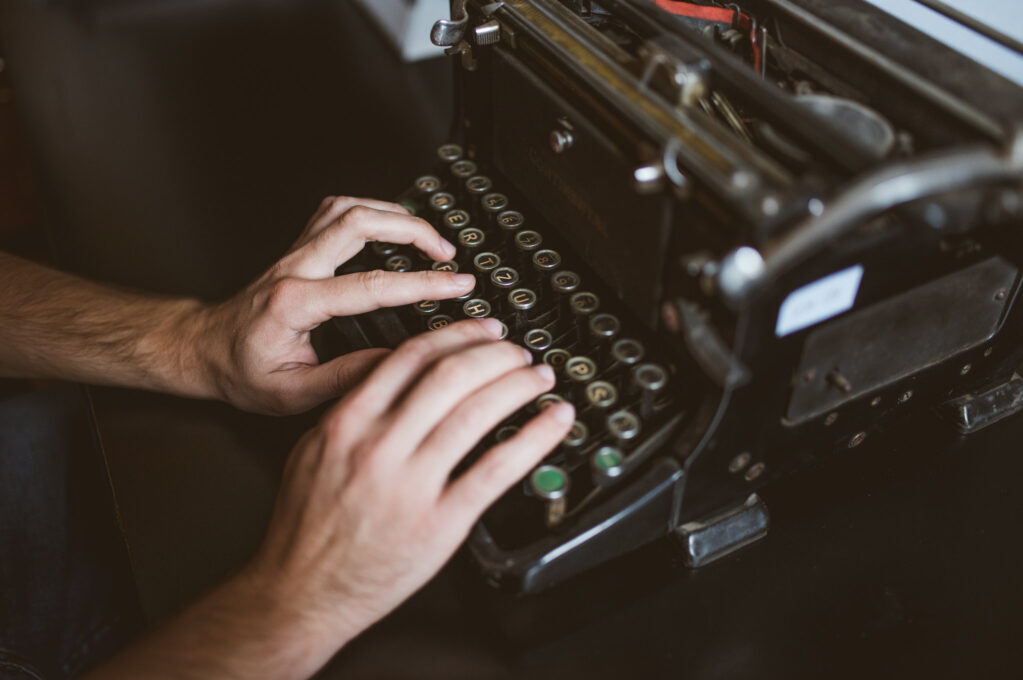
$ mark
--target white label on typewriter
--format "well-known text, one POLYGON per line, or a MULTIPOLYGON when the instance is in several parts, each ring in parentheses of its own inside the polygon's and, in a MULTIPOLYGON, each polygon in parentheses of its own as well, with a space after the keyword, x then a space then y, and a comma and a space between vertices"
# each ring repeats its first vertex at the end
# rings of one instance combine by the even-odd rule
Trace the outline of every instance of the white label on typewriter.
POLYGON ((809 327, 849 310, 854 304, 863 274, 863 266, 856 265, 827 276, 797 289, 788 295, 781 305, 776 326, 776 336, 782 337, 809 327))

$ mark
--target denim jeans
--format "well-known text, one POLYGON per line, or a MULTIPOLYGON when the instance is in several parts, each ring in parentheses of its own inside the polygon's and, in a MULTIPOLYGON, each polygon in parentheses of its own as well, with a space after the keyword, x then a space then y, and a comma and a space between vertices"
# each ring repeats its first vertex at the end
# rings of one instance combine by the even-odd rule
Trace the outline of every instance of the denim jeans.
POLYGON ((116 650, 139 628, 140 617, 127 555, 116 526, 109 487, 88 417, 87 403, 80 387, 62 385, 0 401, 0 679, 67 678, 80 674, 116 650))

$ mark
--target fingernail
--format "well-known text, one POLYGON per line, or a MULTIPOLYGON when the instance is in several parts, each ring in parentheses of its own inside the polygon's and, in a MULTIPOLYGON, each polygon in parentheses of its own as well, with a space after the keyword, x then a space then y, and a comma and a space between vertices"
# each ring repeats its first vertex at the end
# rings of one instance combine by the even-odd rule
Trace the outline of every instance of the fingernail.
POLYGON ((449 259, 453 258, 456 253, 456 249, 454 245, 447 241, 442 239, 441 241, 442 245, 441 247, 447 258, 449 259))
POLYGON ((573 423, 575 418, 575 411, 572 405, 566 402, 561 402, 546 409, 545 412, 551 415, 558 423, 569 425, 573 423))
POLYGON ((490 318, 477 319, 479 324, 483 326, 487 332, 495 338, 500 338, 503 332, 503 325, 497 319, 490 318))
POLYGON ((523 354, 525 360, 527 364, 532 364, 533 358, 533 354, 524 348, 520 348, 523 354))
POLYGON ((555 376, 552 367, 545 363, 541 363, 534 366, 533 370, 537 372, 547 383, 553 383, 555 376))
POLYGON ((476 280, 475 276, 471 274, 454 274, 452 277, 452 281, 455 287, 461 290, 463 290, 475 284, 476 280))

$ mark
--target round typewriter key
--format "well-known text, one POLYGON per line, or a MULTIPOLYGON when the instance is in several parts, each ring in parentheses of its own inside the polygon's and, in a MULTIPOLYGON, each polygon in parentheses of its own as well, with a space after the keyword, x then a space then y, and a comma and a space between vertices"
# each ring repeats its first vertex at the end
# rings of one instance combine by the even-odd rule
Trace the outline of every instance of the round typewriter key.
POLYGON ((615 362, 624 366, 632 366, 640 362, 645 354, 645 350, 642 344, 635 340, 627 338, 623 338, 614 342, 611 349, 611 357, 615 362))
POLYGON ((632 391, 640 397, 640 414, 642 418, 647 419, 653 415, 658 395, 666 386, 668 382, 668 373, 662 366, 652 363, 642 363, 632 368, 632 391))
POLYGON ((554 273, 551 277, 551 284, 552 288, 555 292, 568 295, 576 292, 581 284, 581 279, 575 272, 563 270, 554 273))
POLYGON ((386 258, 395 255, 398 251, 398 247, 394 244, 383 242, 373 242, 370 247, 373 253, 379 257, 386 258))
POLYGON ((463 150, 461 146, 453 143, 448 143, 440 146, 437 150, 437 155, 441 162, 446 163, 452 163, 459 160, 463 154, 463 150))
POLYGON ((464 313, 467 317, 474 318, 482 318, 490 316, 491 312, 491 304, 485 300, 474 298, 465 302, 462 307, 464 313))
POLYGON ((546 393, 535 399, 534 404, 539 412, 541 412, 549 407, 565 401, 564 398, 557 394, 551 393, 546 393))
POLYGON ((556 348, 555 349, 551 349, 544 353, 543 358, 543 362, 552 367, 557 372, 561 371, 571 357, 570 353, 564 349, 556 348))
POLYGON ((530 476, 530 487, 535 495, 545 500, 555 500, 563 498, 569 490, 569 478, 566 472, 559 467, 548 465, 540 465, 530 476))
POLYGON ((449 316, 442 314, 438 314, 427 319, 427 326, 428 330, 439 330, 446 327, 452 323, 453 323, 453 319, 449 316))
POLYGON ((471 219, 469 214, 465 210, 459 209, 454 209, 445 213, 443 220, 444 225, 454 230, 459 230, 468 226, 471 219))
POLYGON ((524 344, 531 350, 538 352, 544 352, 549 349, 553 343, 553 339, 551 333, 544 329, 531 329, 524 334, 524 344))
POLYGON ((404 200, 399 202, 399 206, 400 205, 408 211, 410 215, 415 216, 417 215, 419 211, 418 206, 414 203, 408 200, 404 200))
POLYGON ((618 400, 618 391, 611 383, 601 380, 591 382, 586 385, 585 392, 586 400, 589 405, 602 410, 608 409, 614 406, 618 400))
POLYGON ((619 449, 609 446, 604 446, 597 450, 591 457, 590 461, 594 482, 600 484, 620 476, 624 470, 624 463, 625 459, 623 454, 619 449))
POLYGON ((478 169, 476 164, 470 160, 462 159, 452 163, 450 167, 451 174, 458 179, 464 180, 476 175, 478 169))
POLYGON ((412 261, 408 256, 402 255, 394 255, 386 260, 384 268, 388 271, 395 272, 408 272, 412 267, 412 261))
POLYGON ((473 265, 476 271, 480 273, 487 273, 491 272, 499 266, 501 261, 500 257, 496 254, 491 252, 483 252, 476 255, 473 259, 473 265))
POLYGON ((581 448, 586 442, 589 436, 589 431, 586 425, 579 421, 575 421, 572 427, 561 443, 568 448, 576 449, 581 448))
POLYGON ((576 292, 570 298, 570 303, 573 313, 580 317, 594 314, 599 308, 600 304, 600 300, 595 294, 588 292, 576 292))
POLYGON ((514 317, 516 324, 516 329, 520 329, 528 322, 537 303, 537 297, 534 291, 524 288, 519 288, 511 291, 507 297, 507 301, 508 309, 514 317))
POLYGON ((495 439, 496 443, 501 443, 509 439, 517 434, 519 430, 519 427, 512 425, 507 425, 498 429, 495 434, 495 439))
POLYGON ((497 219, 497 223, 501 229, 509 231, 515 231, 521 228, 525 224, 524 216, 520 212, 513 210, 507 210, 498 214, 497 219))
POLYGON ((515 246, 519 251, 531 253, 539 249, 543 240, 541 234, 533 230, 523 230, 517 232, 514 237, 515 246))
POLYGON ((601 313, 591 317, 589 321, 589 330, 592 337, 602 342, 608 342, 617 336, 620 330, 620 323, 616 316, 605 313, 601 313))
POLYGON ((610 415, 607 419, 607 430, 617 439, 624 442, 634 439, 640 433, 640 421, 638 417, 630 411, 624 410, 620 410, 610 415))
POLYGON ((481 205, 484 211, 491 215, 496 215, 507 209, 509 202, 508 198, 504 194, 494 192, 483 195, 481 205))
POLYGON ((596 376, 597 372, 597 367, 594 361, 587 357, 580 356, 576 356, 567 360, 565 367, 566 374, 571 381, 578 383, 583 383, 588 382, 596 376))
POLYGON ((439 301, 433 300, 424 300, 412 305, 413 309, 418 315, 427 317, 437 313, 440 309, 440 305, 439 301))
POLYGON ((490 277, 491 284, 499 291, 510 290, 519 283, 519 276, 517 271, 510 267, 499 267, 492 271, 490 277))
POLYGON ((489 192, 492 188, 493 184, 491 178, 481 175, 476 175, 467 179, 465 185, 468 192, 471 196, 479 197, 489 192))
POLYGON ((535 252, 532 257, 532 262, 534 270, 543 273, 551 272, 557 269, 561 264, 561 255, 556 251, 548 249, 543 249, 535 252))
POLYGON ((417 190, 424 195, 428 195, 439 191, 441 187, 441 182, 439 178, 431 175, 425 175, 416 179, 414 185, 417 190))
POLYGON ((459 244, 465 248, 477 251, 483 244, 485 240, 485 235, 482 230, 472 227, 468 227, 458 232, 458 238, 459 244))
POLYGON ((534 470, 529 479, 529 486, 534 495, 546 501, 546 515, 545 519, 548 526, 554 526, 560 523, 564 517, 566 509, 566 498, 569 488, 569 476, 562 468, 550 465, 542 465, 534 470))
POLYGON ((431 195, 429 201, 430 208, 437 213, 444 213, 454 208, 455 204, 455 199, 452 194, 445 192, 438 192, 431 195))
POLYGON ((430 268, 434 271, 455 273, 459 271, 459 266, 457 262, 453 261, 447 261, 445 262, 433 262, 430 268))

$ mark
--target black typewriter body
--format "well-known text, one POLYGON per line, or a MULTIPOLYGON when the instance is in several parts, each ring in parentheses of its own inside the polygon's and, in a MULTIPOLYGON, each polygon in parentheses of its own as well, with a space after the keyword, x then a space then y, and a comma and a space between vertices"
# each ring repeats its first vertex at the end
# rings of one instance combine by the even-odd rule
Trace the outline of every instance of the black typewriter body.
MULTIPOLYGON (((373 243, 349 268, 456 268, 477 274, 479 285, 470 297, 334 320, 328 353, 399 341, 469 315, 492 314, 507 324, 510 336, 560 371, 553 397, 575 402, 581 424, 545 465, 486 512, 470 539, 470 550, 491 582, 533 592, 667 534, 679 536, 690 566, 700 567, 765 535, 769 518, 755 491, 771 481, 855 447, 914 408, 940 409, 965 434, 1023 407, 1023 304, 1018 303, 1023 259, 1023 158, 1023 90, 859 1, 755 0, 727 6, 638 0, 454 2, 450 19, 435 26, 435 40, 450 46, 459 97, 453 139, 400 199, 460 248, 454 263, 432 263, 404 247, 373 243), (894 55, 877 48, 878 40, 899 45, 894 55), (515 270, 508 286, 494 273, 515 270)), ((485 449, 544 405, 525 408, 480 444, 485 449)))

